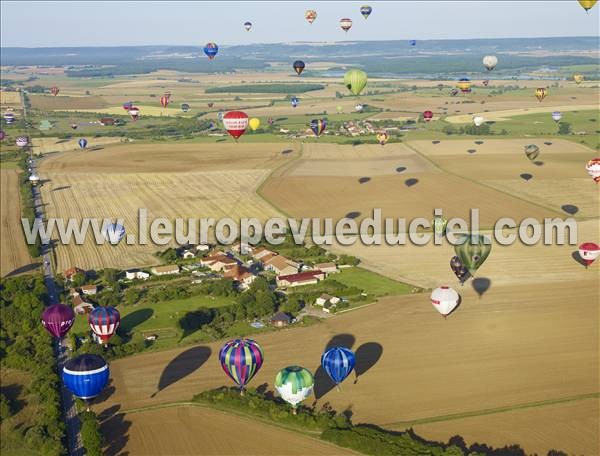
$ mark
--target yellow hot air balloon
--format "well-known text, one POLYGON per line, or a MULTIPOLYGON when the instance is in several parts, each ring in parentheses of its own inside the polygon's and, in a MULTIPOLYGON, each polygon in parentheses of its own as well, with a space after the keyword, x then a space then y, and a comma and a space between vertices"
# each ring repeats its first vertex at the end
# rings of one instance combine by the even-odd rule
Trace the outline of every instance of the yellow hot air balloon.
POLYGON ((260 125, 260 120, 257 118, 251 118, 248 123, 249 126, 252 131, 256 131, 260 125))
POLYGON ((382 146, 386 144, 389 138, 389 136, 387 132, 385 131, 380 131, 382 132, 378 132, 376 136, 377 140, 379 143, 382 146))
POLYGON ((597 0, 578 0, 578 2, 586 11, 586 12, 594 6, 597 2, 597 0))
POLYGON ((584 75, 580 74, 575 74, 574 76, 573 74, 573 79, 578 86, 581 82, 583 82, 585 78, 584 75))
POLYGON ((547 96, 547 89, 545 88, 537 88, 535 91, 535 95, 540 102, 547 96))

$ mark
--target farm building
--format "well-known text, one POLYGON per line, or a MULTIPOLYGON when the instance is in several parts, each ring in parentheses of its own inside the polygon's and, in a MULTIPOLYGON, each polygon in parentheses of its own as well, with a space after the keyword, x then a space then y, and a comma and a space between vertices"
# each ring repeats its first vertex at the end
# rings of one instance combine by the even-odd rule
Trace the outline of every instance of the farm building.
POLYGON ((270 320, 271 324, 272 324, 277 327, 281 327, 288 326, 291 322, 291 317, 287 314, 283 312, 279 311, 272 316, 270 320))
POLYGON ((85 295, 95 295, 97 292, 97 286, 92 284, 93 285, 85 285, 81 286, 81 292, 85 295))
POLYGON ((254 247, 248 243, 244 242, 240 242, 236 243, 231 246, 231 250, 237 253, 247 254, 250 253, 250 254, 254 251, 254 247))
POLYGON ((328 263, 315 264, 314 269, 327 273, 325 274, 336 273, 340 272, 336 264, 332 262, 328 262, 328 263))
POLYGON ((327 294, 323 294, 317 298, 315 302, 315 304, 319 306, 323 306, 326 303, 331 299, 331 296, 327 294))
POLYGON ((63 274, 66 281, 71 281, 76 274, 81 273, 85 273, 85 271, 77 267, 73 267, 68 269, 63 274))
POLYGON ((184 250, 183 254, 182 255, 184 259, 196 258, 195 257, 195 253, 189 250, 184 250))
POLYGON ((138 269, 133 269, 125 272, 125 275, 126 279, 131 280, 139 279, 142 280, 147 280, 150 276, 150 274, 146 272, 142 271, 138 269))
POLYGON ((246 289, 253 283, 256 278, 256 276, 251 273, 244 267, 237 264, 230 268, 227 269, 223 276, 224 278, 228 278, 238 282, 238 283, 242 289, 246 289))
POLYGON ((99 121, 101 125, 106 126, 111 126, 115 125, 116 121, 114 118, 110 117, 104 117, 99 120, 99 121))
POLYGON ((195 248, 197 252, 207 252, 211 249, 210 245, 206 244, 200 244, 195 246, 195 248))
POLYGON ((276 253, 269 250, 263 247, 256 249, 252 254, 253 258, 257 260, 261 260, 268 255, 276 255, 276 253))
POLYGON ((298 272, 298 268, 294 262, 281 255, 276 255, 271 257, 267 260, 263 262, 265 270, 274 272, 278 275, 287 275, 294 274, 298 272))
POLYGON ((81 296, 78 295, 73 297, 73 304, 75 313, 81 315, 87 314, 91 312, 94 308, 94 306, 90 303, 84 300, 81 296))
POLYGON ((289 275, 282 276, 278 276, 276 280, 277 286, 282 287, 292 287, 312 284, 316 284, 319 280, 323 280, 325 278, 325 274, 321 271, 316 270, 312 270, 289 275))
POLYGON ((154 275, 160 276, 174 274, 179 274, 180 270, 178 265, 167 265, 163 266, 152 267, 151 271, 154 275))

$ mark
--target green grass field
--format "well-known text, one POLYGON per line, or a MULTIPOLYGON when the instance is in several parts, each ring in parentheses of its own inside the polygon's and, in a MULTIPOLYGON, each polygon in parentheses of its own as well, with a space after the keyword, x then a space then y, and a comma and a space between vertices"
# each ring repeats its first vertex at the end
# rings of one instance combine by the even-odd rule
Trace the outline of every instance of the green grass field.
POLYGON ((341 269, 340 273, 328 276, 345 285, 355 287, 363 290, 367 293, 369 297, 375 297, 391 295, 398 295, 410 293, 412 286, 396 281, 359 267, 351 267, 353 268, 341 269))

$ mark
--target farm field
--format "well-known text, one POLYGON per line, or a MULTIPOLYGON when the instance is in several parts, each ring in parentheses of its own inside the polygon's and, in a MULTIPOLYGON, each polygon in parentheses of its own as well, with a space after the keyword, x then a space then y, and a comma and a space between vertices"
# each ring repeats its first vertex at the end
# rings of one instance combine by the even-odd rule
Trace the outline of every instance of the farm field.
MULTIPOLYGON (((548 283, 491 287, 481 298, 467 285, 460 290, 464 300, 458 310, 445 321, 432 309, 427 293, 385 298, 370 306, 337 316, 314 326, 265 334, 258 339, 268 357, 251 385, 270 384, 278 369, 293 362, 313 370, 317 368, 321 351, 332 338, 356 350, 361 374, 355 384, 348 378, 340 392, 330 389, 317 373, 316 395, 319 403, 328 402, 338 411, 352 406, 354 422, 374 423, 386 427, 410 426, 413 421, 466 412, 474 414, 494 407, 507 407, 565 398, 598 392, 598 355, 594 347, 598 331, 597 276, 568 283, 548 283), (311 344, 298 345, 297 340, 311 340, 311 344), (390 372, 398 372, 390 382, 390 372)), ((205 346, 151 353, 114 361, 111 365, 113 393, 103 402, 94 407, 99 411, 118 405, 125 410, 189 399, 194 392, 229 384, 216 358, 219 343, 205 346), (187 360, 196 359, 192 370, 187 360), (208 349, 213 355, 205 359, 208 349), (159 381, 164 387, 157 392, 159 381)), ((461 430, 479 442, 485 442, 487 434, 475 426, 461 430)), ((539 424, 553 420, 555 415, 540 413, 539 424)), ((597 422, 598 418, 591 409, 585 419, 597 422)), ((505 438, 504 444, 521 443, 516 437, 505 438)), ((568 452, 572 450, 563 444, 560 449, 568 452)), ((489 414, 480 419, 489 420, 489 414)))
POLYGON ((129 454, 175 454, 179 455, 222 454, 242 456, 252 454, 277 455, 306 455, 310 454, 331 455, 358 454, 353 452, 301 434, 276 427, 247 418, 196 406, 181 406, 179 407, 113 415, 105 420, 102 425, 104 435, 116 437, 108 442, 104 453, 109 456, 120 454, 123 450, 129 454), (234 439, 231 434, 231 429, 236 429, 234 439))
POLYGON ((2 253, 1 258, 0 276, 12 275, 21 271, 26 272, 31 265, 35 269, 27 249, 20 221, 21 218, 18 173, 17 169, 0 169, 0 181, 1 185, 0 196, 0 214, 1 228, 0 232, 1 248, 2 253))
MULTIPOLYGON (((598 106, 591 104, 571 104, 567 105, 558 105, 542 106, 531 108, 514 109, 500 110, 492 112, 477 112, 473 114, 482 116, 488 121, 504 121, 516 116, 527 114, 551 113, 554 111, 568 112, 577 111, 594 110, 598 106)), ((472 120, 472 116, 460 115, 448 116, 445 120, 450 123, 470 123, 472 120)))
MULTIPOLYGON (((33 138, 31 142, 33 154, 45 154, 61 152, 79 151, 80 147, 78 143, 79 139, 79 135, 74 138, 68 139, 60 139, 55 137, 33 138)), ((93 150, 101 149, 103 145, 116 144, 123 142, 123 138, 117 137, 94 137, 92 138, 87 138, 88 142, 87 147, 88 150, 92 149, 93 150)))

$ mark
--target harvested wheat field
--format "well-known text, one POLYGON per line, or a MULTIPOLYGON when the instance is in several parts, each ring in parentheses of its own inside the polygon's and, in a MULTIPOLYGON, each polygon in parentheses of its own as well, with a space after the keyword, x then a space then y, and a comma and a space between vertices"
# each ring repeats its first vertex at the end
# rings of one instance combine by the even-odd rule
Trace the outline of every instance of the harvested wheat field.
POLYGON ((32 265, 32 260, 27 250, 21 224, 21 215, 18 176, 17 170, 11 169, 2 169, 0 172, 0 181, 1 187, 0 196, 1 200, 0 205, 0 223, 1 259, 0 276, 12 275, 17 273, 35 269, 36 265, 32 265))
POLYGON ((103 433, 108 439, 105 454, 109 456, 120 454, 143 455, 155 454, 184 455, 220 455, 243 456, 256 454, 267 455, 307 455, 311 454, 326 455, 340 455, 356 453, 301 434, 283 429, 248 418, 241 417, 197 406, 179 406, 179 407, 113 415, 105 420, 102 426, 103 433), (235 437, 231 434, 235 428, 235 437))
POLYGON ((41 189, 48 217, 80 220, 85 217, 123 219, 128 236, 133 236, 136 245, 126 245, 126 239, 116 246, 95 244, 90 234, 83 245, 59 245, 56 250, 57 269, 63 270, 74 265, 85 268, 117 267, 121 268, 157 264, 153 253, 167 247, 154 245, 149 239, 147 245, 139 245, 138 212, 142 207, 148 210, 148 225, 156 218, 165 217, 171 220, 178 217, 186 219, 187 233, 187 218, 230 217, 236 220, 243 217, 255 217, 262 220, 277 215, 277 211, 255 194, 255 190, 274 168, 295 154, 281 154, 282 145, 259 145, 221 144, 216 148, 212 145, 184 144, 172 145, 168 149, 161 145, 137 144, 125 144, 96 151, 69 152, 45 159, 40 168, 41 175, 46 182, 41 189))
MULTIPOLYGON (((444 320, 432 307, 427 294, 420 294, 386 298, 371 306, 336 316, 311 327, 277 331, 256 337, 265 350, 265 364, 252 382, 252 387, 266 382, 272 389, 273 378, 279 369, 291 363, 317 370, 321 352, 332 338, 356 350, 359 376, 356 383, 349 377, 338 392, 318 371, 315 389, 320 404, 329 401, 336 410, 352 409, 354 422, 374 423, 386 427, 408 427, 416 420, 427 420, 452 414, 469 413, 476 416, 488 409, 531 404, 536 402, 557 400, 598 392, 598 367, 597 336, 599 327, 597 273, 580 268, 579 280, 570 282, 500 286, 493 285, 480 297, 468 284, 460 290, 463 300, 457 311, 444 320), (311 344, 298 344, 299 340, 310 340, 311 344)), ((194 347, 141 355, 111 362, 112 395, 94 408, 99 411, 118 405, 124 410, 189 399, 195 392, 229 384, 216 357, 220 343, 207 346, 213 354, 206 360, 206 348, 194 347)), ((485 442, 488 434, 474 426, 469 434, 474 441, 485 442)), ((506 438, 503 444, 520 443, 517 432, 506 438)), ((549 413, 539 416, 540 427, 545 421, 552 422, 554 415, 549 413)), ((591 409, 585 418, 597 424, 598 418, 591 409)), ((570 452, 571 448, 563 445, 560 449, 570 452)), ((585 454, 593 454, 592 448, 588 448, 585 454)))
MULTIPOLYGON (((100 109, 107 106, 101 97, 95 96, 80 96, 76 97, 59 95, 60 96, 54 96, 49 94, 39 95, 31 94, 29 96, 32 108, 43 111, 65 111, 67 110, 80 111, 100 109)), ((120 114, 124 114, 122 108, 120 114)))
POLYGON ((21 106, 21 96, 20 92, 14 92, 0 91, 0 104, 3 108, 11 106, 14 108, 21 106))
MULTIPOLYGON (((530 108, 515 109, 497 110, 490 112, 477 112, 475 115, 483 116, 486 121, 499 121, 508 120, 512 117, 527 114, 550 113, 554 111, 568 112, 573 111, 596 110, 598 105, 592 104, 575 105, 571 104, 569 105, 547 105, 530 108)), ((450 123, 468 123, 472 122, 472 117, 464 115, 448 116, 445 120, 450 123)), ((597 93, 595 97, 599 97, 597 93)))
MULTIPOLYGON (((81 149, 78 143, 79 137, 71 139, 61 139, 54 137, 46 137, 44 138, 33 138, 31 142, 32 146, 32 152, 36 155, 60 152, 80 151, 81 149)), ((106 145, 113 144, 117 144, 126 141, 126 139, 119 137, 90 137, 88 139, 87 150, 95 151, 106 145)))

